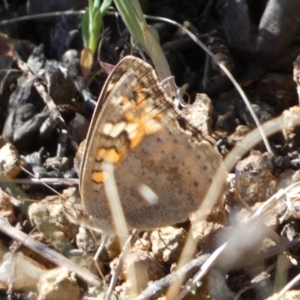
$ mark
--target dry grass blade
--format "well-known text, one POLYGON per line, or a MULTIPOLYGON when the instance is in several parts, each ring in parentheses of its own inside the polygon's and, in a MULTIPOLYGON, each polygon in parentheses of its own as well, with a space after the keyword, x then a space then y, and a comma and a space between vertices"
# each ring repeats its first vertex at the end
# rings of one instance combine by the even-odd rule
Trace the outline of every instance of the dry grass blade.
POLYGON ((114 172, 113 168, 113 164, 107 161, 103 161, 103 168, 105 176, 104 184, 106 195, 109 200, 113 221, 116 228, 116 231, 120 239, 121 245, 123 248, 125 244, 128 237, 128 231, 126 222, 125 218, 118 193, 116 182, 115 183, 113 172, 114 172))
POLYGON ((152 60, 159 78, 167 94, 174 100, 179 100, 179 102, 182 102, 179 95, 178 90, 174 81, 174 77, 172 76, 171 71, 166 58, 161 47, 151 29, 148 25, 142 23, 143 35, 144 33, 144 38, 148 53, 152 60))
MULTIPOLYGON (((276 201, 283 201, 286 203, 287 209, 287 214, 289 210, 293 215, 293 208, 290 202, 293 199, 299 199, 300 197, 300 182, 297 182, 293 184, 284 189, 280 189, 279 191, 266 201, 254 212, 252 217, 255 217, 260 215, 267 211, 269 207, 272 207, 272 204, 276 201)), ((282 218, 281 216, 281 221, 283 221, 286 215, 286 213, 282 218)))
MULTIPOLYGON (((129 241, 130 241, 132 236, 133 235, 129 236, 126 222, 122 207, 120 201, 114 176, 113 164, 107 161, 103 161, 103 170, 105 175, 104 186, 106 193, 108 201, 109 200, 112 216, 118 237, 121 244, 122 250, 122 254, 120 259, 124 260, 126 257, 130 249, 130 245, 129 241)), ((132 290, 131 291, 132 294, 137 294, 135 282, 136 282, 136 275, 133 268, 129 274, 127 274, 128 278, 127 278, 131 283, 132 290)), ((110 284, 113 286, 114 283, 110 284)), ((112 282, 114 279, 112 277, 112 282)))
POLYGON ((85 48, 82 49, 80 57, 80 64, 82 76, 86 81, 89 76, 94 62, 92 51, 91 53, 90 49, 85 47, 85 48))
MULTIPOLYGON (((111 280, 110 283, 108 291, 107 291, 105 300, 109 300, 112 294, 117 282, 119 274, 120 274, 122 266, 123 266, 123 260, 125 259, 128 252, 129 251, 130 243, 136 233, 136 230, 133 230, 131 234, 125 243, 121 253, 119 257, 119 262, 115 270, 111 280)), ((133 274, 134 276, 136 275, 134 274, 133 274)), ((132 275, 131 278, 132 280, 132 275)))
POLYGON ((31 20, 42 19, 50 17, 58 17, 68 15, 82 15, 86 12, 84 11, 86 10, 76 11, 70 10, 72 11, 61 11, 45 13, 29 15, 30 16, 25 16, 14 18, 8 20, 4 20, 0 22, 0 26, 5 26, 10 24, 14 24, 14 23, 27 21, 31 20))

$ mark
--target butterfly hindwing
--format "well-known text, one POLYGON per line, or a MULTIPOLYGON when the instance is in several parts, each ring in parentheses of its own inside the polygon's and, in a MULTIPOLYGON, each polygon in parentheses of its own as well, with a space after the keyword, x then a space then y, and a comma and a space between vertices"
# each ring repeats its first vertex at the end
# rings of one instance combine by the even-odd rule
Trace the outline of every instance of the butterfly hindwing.
POLYGON ((127 56, 116 66, 108 78, 99 99, 88 135, 81 171, 81 179, 80 190, 83 204, 87 215, 94 221, 92 226, 111 234, 115 231, 111 219, 110 210, 103 187, 103 182, 105 178, 102 166, 103 161, 107 160, 115 165, 115 176, 122 206, 129 228, 148 229, 169 225, 186 220, 190 213, 198 208, 208 189, 215 173, 221 163, 221 157, 210 143, 204 139, 200 131, 193 127, 174 105, 161 86, 154 70, 150 65, 135 57, 127 56), (156 204, 150 204, 141 191, 140 186, 145 186, 151 190, 158 200, 156 204))

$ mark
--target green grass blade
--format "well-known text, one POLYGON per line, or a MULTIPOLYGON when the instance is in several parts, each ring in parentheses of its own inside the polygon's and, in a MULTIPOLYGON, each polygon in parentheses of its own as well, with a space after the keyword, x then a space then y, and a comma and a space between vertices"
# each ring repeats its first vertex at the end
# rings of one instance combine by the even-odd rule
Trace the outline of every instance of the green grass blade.
POLYGON ((140 6, 139 2, 135 0, 115 0, 115 4, 116 4, 118 10, 122 16, 123 20, 130 32, 134 38, 139 44, 143 49, 143 50, 147 52, 147 49, 145 44, 144 39, 142 28, 142 24, 146 22, 141 9, 140 6))
POLYGON ((84 46, 87 47, 88 47, 89 43, 89 39, 90 35, 89 30, 89 12, 90 11, 86 10, 82 18, 81 22, 81 26, 83 41, 84 46))
POLYGON ((114 0, 104 0, 99 9, 100 9, 100 14, 101 12, 102 16, 104 16, 106 12, 111 5, 113 1, 114 0))
POLYGON ((100 12, 100 10, 96 10, 93 15, 92 30, 91 35, 90 33, 89 48, 93 54, 94 54, 97 48, 100 34, 100 31, 102 27, 102 15, 100 12))

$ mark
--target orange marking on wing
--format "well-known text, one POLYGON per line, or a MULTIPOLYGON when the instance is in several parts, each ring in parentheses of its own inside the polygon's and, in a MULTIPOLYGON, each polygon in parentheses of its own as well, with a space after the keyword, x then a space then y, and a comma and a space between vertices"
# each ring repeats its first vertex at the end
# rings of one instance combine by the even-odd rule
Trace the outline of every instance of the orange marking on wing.
POLYGON ((146 100, 146 96, 141 85, 137 85, 135 88, 136 97, 135 99, 135 103, 132 107, 132 110, 124 112, 125 121, 129 123, 137 124, 137 129, 132 138, 130 142, 130 149, 132 150, 139 145, 146 136, 154 133, 158 131, 158 127, 153 125, 153 120, 160 121, 164 116, 160 113, 154 114, 150 112, 147 108, 148 104, 146 100))
POLYGON ((128 123, 134 122, 134 121, 136 118, 132 112, 128 111, 124 114, 124 116, 125 118, 128 123))
POLYGON ((132 140, 130 142, 130 149, 133 150, 137 145, 141 143, 141 142, 147 134, 146 134, 144 126, 139 125, 138 129, 137 130, 136 134, 132 140))
POLYGON ((104 172, 102 171, 93 171, 92 173, 92 177, 91 175, 93 181, 99 184, 104 182, 105 176, 104 172))
POLYGON ((121 102, 121 106, 125 106, 130 100, 127 98, 125 96, 121 102))
POLYGON ((96 154, 96 160, 99 161, 104 160, 108 161, 112 163, 118 163, 121 159, 120 155, 115 151, 117 150, 113 148, 107 149, 103 148, 99 148, 99 149, 96 154))
POLYGON ((149 118, 151 118, 151 116, 147 116, 147 114, 142 114, 144 115, 139 118, 135 118, 130 122, 137 124, 137 129, 134 136, 133 136, 131 141, 130 144, 130 149, 133 150, 138 144, 142 142, 143 139, 147 136, 155 133, 159 130, 157 126, 153 126, 153 122, 152 125, 151 122, 149 123, 149 118), (149 124, 151 124, 150 127, 149 124))
POLYGON ((163 119, 164 117, 165 116, 161 113, 159 113, 155 115, 154 114, 153 119, 154 119, 159 121, 163 119))
POLYGON ((145 94, 143 92, 143 88, 141 84, 137 84, 135 88, 136 93, 139 95, 145 94))
POLYGON ((137 95, 137 100, 136 98, 137 106, 139 105, 146 100, 146 96, 141 85, 137 85, 135 89, 135 91, 137 95))

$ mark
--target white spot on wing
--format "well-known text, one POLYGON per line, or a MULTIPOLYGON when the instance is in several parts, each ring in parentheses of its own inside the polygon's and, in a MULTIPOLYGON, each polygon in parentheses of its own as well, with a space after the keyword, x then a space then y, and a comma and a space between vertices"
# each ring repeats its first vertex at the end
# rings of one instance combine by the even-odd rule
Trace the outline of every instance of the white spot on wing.
POLYGON ((143 198, 150 204, 153 205, 158 203, 158 197, 152 189, 148 186, 144 184, 140 184, 138 187, 138 191, 143 198))
POLYGON ((103 134, 108 135, 110 135, 110 133, 113 127, 113 124, 111 123, 105 123, 103 127, 103 134))
POLYGON ((116 137, 123 132, 125 127, 126 127, 126 122, 123 121, 123 122, 116 123, 113 127, 110 133, 110 136, 114 138, 116 137))
POLYGON ((138 124, 134 123, 129 123, 127 124, 125 129, 128 135, 131 140, 135 138, 138 127, 138 124))

